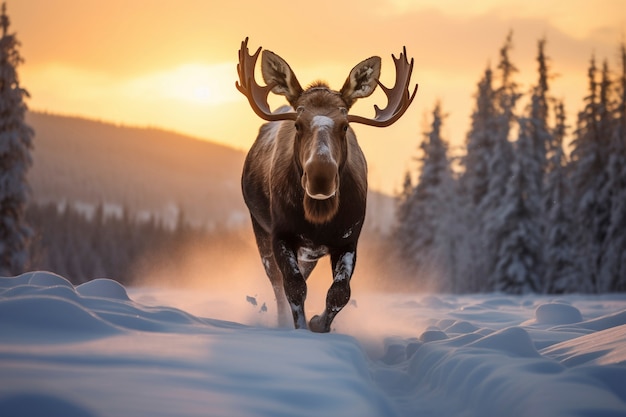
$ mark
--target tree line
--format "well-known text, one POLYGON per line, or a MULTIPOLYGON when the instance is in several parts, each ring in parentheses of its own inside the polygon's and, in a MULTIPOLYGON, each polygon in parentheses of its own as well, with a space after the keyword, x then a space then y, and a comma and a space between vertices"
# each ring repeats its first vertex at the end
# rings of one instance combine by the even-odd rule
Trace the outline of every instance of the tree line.
POLYGON ((563 103, 550 95, 551 75, 545 40, 539 40, 537 56, 538 72, 537 81, 526 95, 529 104, 520 112, 516 107, 523 95, 514 77, 517 70, 510 58, 513 34, 509 34, 500 50, 497 68, 487 67, 477 86, 470 128, 466 136, 465 153, 459 160, 460 169, 453 169, 447 141, 441 135, 445 117, 440 104, 436 104, 432 113, 432 122, 422 141, 417 184, 412 184, 412 175, 407 171, 402 192, 398 197, 397 222, 392 244, 416 285, 452 292, 474 292, 497 291, 512 293, 542 292, 546 293, 626 291, 626 45, 620 47, 621 69, 614 75, 605 59, 600 69, 593 55, 589 64, 587 93, 573 129, 570 154, 564 150, 568 130, 563 103))
MULTIPOLYGON (((123 209, 121 215, 107 214, 103 204, 98 204, 91 214, 70 204, 49 203, 45 204, 29 204, 26 211, 26 219, 33 231, 29 247, 27 269, 53 271, 78 284, 97 278, 112 278, 125 285, 141 282, 146 272, 159 270, 182 271, 189 260, 190 252, 196 250, 204 253, 207 264, 219 265, 215 258, 219 258, 221 252, 249 247, 248 238, 237 230, 219 228, 211 230, 194 226, 186 220, 184 212, 180 209, 175 226, 168 225, 154 216, 141 220, 127 209, 123 209)), ((185 278, 174 272, 169 283, 184 283, 185 278)))

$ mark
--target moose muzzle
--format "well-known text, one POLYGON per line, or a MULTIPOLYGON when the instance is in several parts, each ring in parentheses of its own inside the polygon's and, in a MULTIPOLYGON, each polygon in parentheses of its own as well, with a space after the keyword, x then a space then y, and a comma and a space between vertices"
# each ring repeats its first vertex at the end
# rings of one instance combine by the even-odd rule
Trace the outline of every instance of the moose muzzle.
POLYGON ((308 161, 304 167, 304 172, 302 178, 302 186, 309 197, 316 200, 325 200, 334 196, 337 192, 339 184, 338 167, 334 161, 330 160, 317 160, 313 159, 308 161))

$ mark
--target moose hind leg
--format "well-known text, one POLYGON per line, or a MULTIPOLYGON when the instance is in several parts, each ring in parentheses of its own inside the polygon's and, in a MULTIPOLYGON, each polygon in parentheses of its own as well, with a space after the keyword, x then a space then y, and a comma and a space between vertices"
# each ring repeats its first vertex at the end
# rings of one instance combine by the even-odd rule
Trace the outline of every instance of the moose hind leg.
POLYGON ((290 322, 290 312, 285 295, 282 275, 277 265, 272 252, 271 240, 270 236, 258 223, 253 217, 252 223, 257 245, 264 269, 270 281, 275 297, 277 305, 277 315, 279 327, 287 327, 290 322))
POLYGON ((353 250, 330 256, 333 266, 333 282, 327 294, 325 311, 321 315, 317 315, 312 318, 309 324, 310 330, 316 332, 329 332, 333 320, 348 302, 351 294, 350 281, 356 262, 356 251, 353 250))
POLYGON ((278 327, 288 327, 290 323, 291 310, 288 305, 285 293, 282 275, 276 264, 273 256, 269 256, 268 258, 263 258, 263 262, 266 269, 266 272, 270 280, 275 297, 277 305, 278 327))

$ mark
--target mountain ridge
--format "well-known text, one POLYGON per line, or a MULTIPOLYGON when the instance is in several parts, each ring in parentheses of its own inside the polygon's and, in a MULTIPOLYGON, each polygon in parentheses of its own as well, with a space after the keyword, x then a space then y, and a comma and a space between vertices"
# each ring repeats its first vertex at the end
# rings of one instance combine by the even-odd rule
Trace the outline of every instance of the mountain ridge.
POLYGON ((36 112, 27 112, 26 122, 35 130, 33 162, 28 178, 35 202, 78 202, 90 204, 113 203, 121 205, 133 212, 145 211, 165 217, 181 209, 189 221, 199 224, 230 222, 235 217, 242 217, 246 211, 239 189, 240 174, 245 154, 233 148, 177 133, 155 128, 128 127, 77 117, 62 116, 36 112))

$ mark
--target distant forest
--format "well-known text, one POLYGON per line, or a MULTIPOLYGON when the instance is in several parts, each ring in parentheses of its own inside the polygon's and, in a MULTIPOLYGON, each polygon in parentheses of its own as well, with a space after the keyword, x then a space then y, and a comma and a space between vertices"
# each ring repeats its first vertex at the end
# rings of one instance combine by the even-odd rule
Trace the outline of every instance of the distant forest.
POLYGON ((510 59, 513 37, 509 35, 500 51, 497 69, 487 68, 478 84, 470 128, 466 138, 466 153, 459 162, 460 169, 452 169, 447 142, 441 135, 446 116, 438 103, 433 110, 430 130, 424 134, 417 175, 408 171, 399 201, 396 229, 393 238, 396 256, 405 267, 408 284, 449 292, 563 293, 568 292, 602 293, 626 290, 626 46, 620 45, 620 69, 614 73, 605 59, 599 69, 595 57, 591 57, 588 72, 588 85, 578 117, 572 127, 566 120, 563 104, 550 95, 551 63, 546 53, 546 40, 538 41, 537 66, 537 82, 525 96, 515 81, 516 67, 510 59), (563 147, 568 131, 572 132, 571 153, 567 154, 563 147), (528 106, 520 111, 516 106, 522 96, 528 97, 528 106), (417 176, 417 184, 411 182, 417 176))
MULTIPOLYGON (((219 260, 221 252, 237 249, 249 252, 251 241, 238 229, 210 229, 191 226, 181 209, 175 226, 165 224, 155 216, 145 219, 138 219, 127 209, 123 209, 121 215, 107 214, 102 204, 97 205, 91 214, 70 204, 30 204, 25 215, 34 233, 30 246, 30 264, 26 266, 32 270, 47 270, 60 274, 76 284, 103 277, 114 279, 124 284, 139 284, 143 272, 159 270, 182 271, 192 248, 203 252, 207 263, 213 262, 217 271, 223 264, 219 260)), ((185 277, 174 273, 169 284, 185 284, 185 277)))

